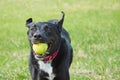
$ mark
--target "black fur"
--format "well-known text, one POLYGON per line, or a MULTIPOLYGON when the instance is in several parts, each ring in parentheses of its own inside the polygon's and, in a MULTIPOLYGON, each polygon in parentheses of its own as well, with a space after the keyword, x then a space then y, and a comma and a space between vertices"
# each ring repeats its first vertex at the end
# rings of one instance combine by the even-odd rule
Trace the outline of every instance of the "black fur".
POLYGON ((36 43, 46 43, 51 45, 48 49, 48 51, 47 49, 48 54, 46 54, 43 56, 41 57, 45 57, 51 55, 57 50, 59 49, 58 55, 55 58, 51 63, 51 64, 53 68, 53 73, 55 74, 55 78, 52 80, 70 80, 69 72, 69 68, 71 64, 73 55, 73 51, 71 46, 71 42, 68 32, 64 29, 62 27, 64 20, 64 15, 65 15, 63 11, 62 14, 63 14, 62 19, 58 20, 57 19, 51 20, 50 20, 47 22, 40 22, 34 23, 32 19, 33 18, 29 18, 26 22, 26 26, 28 27, 28 33, 27 31, 29 41, 30 43, 30 50, 29 67, 30 71, 32 80, 48 80, 48 79, 44 77, 49 76, 48 73, 45 72, 39 69, 39 65, 38 64, 39 59, 37 59, 35 58, 33 48, 32 50, 32 45, 36 43))

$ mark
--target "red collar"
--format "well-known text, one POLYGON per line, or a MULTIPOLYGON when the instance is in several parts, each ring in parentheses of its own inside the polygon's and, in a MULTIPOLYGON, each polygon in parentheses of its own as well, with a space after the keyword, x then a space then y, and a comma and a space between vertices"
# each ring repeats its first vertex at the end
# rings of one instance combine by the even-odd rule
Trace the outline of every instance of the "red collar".
POLYGON ((59 51, 58 49, 57 51, 56 51, 50 56, 45 57, 43 60, 45 62, 51 62, 57 55, 59 51))
MULTIPOLYGON (((59 49, 52 54, 53 55, 48 56, 43 59, 44 62, 51 62, 57 55, 59 51, 59 49)), ((37 54, 35 52, 32 53, 37 54)))

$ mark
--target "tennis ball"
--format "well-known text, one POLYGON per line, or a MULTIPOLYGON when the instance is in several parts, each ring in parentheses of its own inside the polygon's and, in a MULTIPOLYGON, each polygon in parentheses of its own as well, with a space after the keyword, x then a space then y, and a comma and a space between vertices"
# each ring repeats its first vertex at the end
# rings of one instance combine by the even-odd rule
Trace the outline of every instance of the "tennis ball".
POLYGON ((40 54, 45 54, 46 51, 48 47, 49 46, 45 43, 39 43, 37 44, 33 44, 33 51, 34 49, 35 53, 40 54))

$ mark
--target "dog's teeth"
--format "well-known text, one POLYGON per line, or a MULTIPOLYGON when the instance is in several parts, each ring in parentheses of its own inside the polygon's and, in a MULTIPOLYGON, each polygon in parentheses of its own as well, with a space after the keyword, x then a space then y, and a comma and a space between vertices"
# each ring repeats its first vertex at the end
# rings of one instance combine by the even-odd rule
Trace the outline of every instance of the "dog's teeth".
POLYGON ((49 52, 46 52, 46 54, 49 54, 49 52))

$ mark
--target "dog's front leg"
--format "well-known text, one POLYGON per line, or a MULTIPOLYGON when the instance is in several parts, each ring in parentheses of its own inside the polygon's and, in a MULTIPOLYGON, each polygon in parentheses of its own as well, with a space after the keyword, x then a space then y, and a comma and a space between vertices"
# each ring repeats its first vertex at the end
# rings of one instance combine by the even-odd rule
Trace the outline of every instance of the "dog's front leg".
POLYGON ((29 66, 31 76, 32 80, 40 80, 39 77, 39 72, 33 67, 35 66, 30 65, 32 66, 29 66))
POLYGON ((69 71, 65 70, 67 71, 65 72, 64 73, 65 69, 64 71, 61 70, 60 72, 59 70, 56 76, 53 80, 70 80, 69 71))

